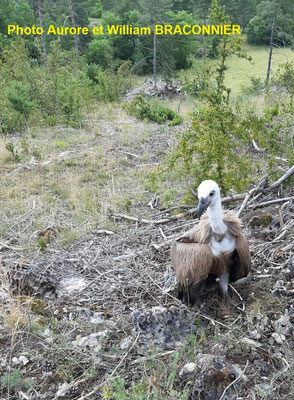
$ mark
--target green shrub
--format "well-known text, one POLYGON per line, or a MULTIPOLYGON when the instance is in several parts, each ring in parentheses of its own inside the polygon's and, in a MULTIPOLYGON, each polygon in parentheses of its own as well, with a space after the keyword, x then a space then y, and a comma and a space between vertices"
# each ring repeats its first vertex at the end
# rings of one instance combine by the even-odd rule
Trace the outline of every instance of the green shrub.
POLYGON ((102 5, 101 0, 97 0, 96 4, 95 5, 91 10, 90 13, 90 17, 96 18, 100 18, 102 17, 103 9, 102 5))
POLYGON ((5 146, 6 150, 10 152, 11 153, 13 158, 16 163, 19 163, 21 160, 21 158, 17 150, 12 142, 7 142, 5 146))
POLYGON ((253 75, 252 75, 249 77, 250 81, 250 86, 243 89, 242 92, 246 95, 259 95, 265 88, 265 82, 259 77, 257 77, 253 75))
POLYGON ((34 104, 29 98, 29 91, 28 86, 21 82, 17 81, 13 81, 6 91, 7 97, 11 104, 14 110, 18 112, 24 116, 27 121, 29 119, 28 118, 32 111, 34 106, 34 104))
POLYGON ((89 65, 90 64, 96 64, 102 67, 103 68, 105 68, 112 62, 113 58, 113 54, 114 50, 109 42, 110 41, 103 38, 97 38, 92 41, 89 45, 88 49, 86 53, 86 59, 89 65))
POLYGON ((12 109, 16 114, 12 112, 11 115, 12 119, 10 121, 14 121, 15 128, 22 130, 28 123, 29 116, 33 112, 34 104, 30 99, 29 93, 29 89, 27 85, 19 81, 12 81, 8 88, 6 90, 6 95, 9 103, 12 109))
POLYGON ((89 103, 93 97, 90 79, 86 76, 86 70, 83 58, 77 56, 74 51, 63 51, 59 41, 52 41, 50 45, 51 50, 48 54, 46 66, 30 63, 24 44, 21 40, 17 40, 9 49, 4 52, 4 61, 1 65, 0 82, 0 108, 1 132, 23 131, 28 125, 41 124, 47 125, 64 124, 75 127, 80 126, 85 105, 89 103))
POLYGON ((22 378, 20 370, 12 370, 14 371, 5 372, 1 378, 1 383, 3 387, 4 388, 8 390, 14 389, 15 390, 29 390, 29 392, 32 388, 34 383, 31 379, 24 379, 22 378))
MULTIPOLYGON (((130 62, 125 62, 120 66, 116 72, 113 70, 104 70, 100 67, 93 79, 95 83, 94 89, 95 97, 100 100, 108 102, 115 101, 119 100, 127 91, 132 86, 133 76, 130 62)), ((92 66, 88 71, 88 75, 90 72, 92 75, 96 68, 92 66)))
POLYGON ((144 120, 152 121, 156 122, 160 124, 167 122, 165 121, 170 121, 169 125, 174 125, 181 124, 182 120, 181 116, 172 110, 164 106, 157 101, 149 101, 145 98, 143 94, 138 94, 133 101, 125 104, 124 107, 129 114, 133 115, 138 118, 144 120))

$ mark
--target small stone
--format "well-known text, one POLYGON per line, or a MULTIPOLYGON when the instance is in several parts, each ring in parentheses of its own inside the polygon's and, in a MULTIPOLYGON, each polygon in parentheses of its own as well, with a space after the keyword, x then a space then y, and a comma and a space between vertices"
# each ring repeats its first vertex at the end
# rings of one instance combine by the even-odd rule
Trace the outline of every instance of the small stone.
POLYGON ((130 347, 133 341, 133 337, 131 336, 130 336, 126 338, 121 342, 120 349, 123 350, 128 350, 130 347))
POLYGON ((65 397, 66 395, 66 393, 69 388, 69 384, 65 382, 66 383, 64 383, 60 385, 59 386, 58 390, 56 394, 57 399, 59 397, 65 397))
POLYGON ((287 313, 286 315, 282 315, 279 319, 274 322, 273 325, 275 329, 276 332, 285 335, 290 335, 293 327, 290 321, 290 317, 287 313))
POLYGON ((283 344, 283 343, 286 339, 284 334, 279 334, 281 333, 274 332, 272 335, 273 339, 277 342, 275 343, 282 344, 283 344))
POLYGON ((104 313, 100 312, 95 312, 93 316, 90 318, 90 322, 94 324, 101 324, 104 320, 104 313))
POLYGON ((250 336, 254 339, 260 339, 261 337, 260 331, 259 333, 257 330, 253 330, 252 332, 251 330, 250 336))
POLYGON ((186 364, 185 364, 181 371, 180 370, 179 377, 184 380, 193 376, 197 368, 197 365, 194 363, 188 363, 186 364))
POLYGON ((241 341, 241 343, 247 344, 248 346, 257 348, 262 347, 262 344, 256 341, 245 337, 241 341))
POLYGON ((24 366, 29 363, 29 359, 28 358, 24 356, 20 356, 19 358, 19 362, 22 363, 23 367, 24 366))
POLYGON ((267 383, 262 383, 257 385, 258 390, 264 393, 265 394, 269 394, 271 391, 271 386, 267 383))

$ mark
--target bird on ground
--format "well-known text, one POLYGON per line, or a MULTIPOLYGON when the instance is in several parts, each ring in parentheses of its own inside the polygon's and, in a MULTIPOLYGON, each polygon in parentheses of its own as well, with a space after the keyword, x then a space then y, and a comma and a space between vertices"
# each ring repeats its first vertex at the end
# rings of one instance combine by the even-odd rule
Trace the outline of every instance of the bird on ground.
POLYGON ((171 258, 173 267, 175 271, 178 288, 178 298, 189 306, 199 303, 202 290, 209 276, 219 278, 220 287, 226 303, 232 304, 232 300, 229 294, 228 290, 230 282, 234 282, 248 275, 251 265, 251 260, 248 242, 242 232, 240 220, 234 212, 222 209, 220 191, 219 186, 212 180, 205 180, 198 186, 198 196, 199 202, 197 210, 200 221, 197 225, 174 242, 171 249, 171 258))

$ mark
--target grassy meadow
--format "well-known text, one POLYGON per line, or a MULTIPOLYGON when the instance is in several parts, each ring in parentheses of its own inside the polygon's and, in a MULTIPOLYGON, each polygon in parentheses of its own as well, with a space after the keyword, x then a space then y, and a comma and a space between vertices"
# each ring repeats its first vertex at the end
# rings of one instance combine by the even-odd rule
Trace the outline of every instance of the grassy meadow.
MULTIPOLYGON (((245 59, 239 58, 235 55, 231 56, 228 61, 228 68, 225 81, 228 87, 231 87, 233 97, 240 95, 243 89, 250 86, 250 77, 253 76, 265 81, 268 63, 268 47, 262 46, 253 46, 245 43, 243 47, 247 54, 247 55, 252 57, 252 61, 250 62, 245 59)), ((275 48, 272 56, 271 75, 276 73, 280 64, 287 62, 294 62, 294 51, 290 48, 275 48)))

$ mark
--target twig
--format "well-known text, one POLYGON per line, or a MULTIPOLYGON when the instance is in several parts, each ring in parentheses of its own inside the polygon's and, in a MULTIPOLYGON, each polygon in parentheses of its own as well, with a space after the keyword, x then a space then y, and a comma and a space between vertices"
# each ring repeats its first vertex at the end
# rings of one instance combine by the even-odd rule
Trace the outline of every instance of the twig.
POLYGON ((149 357, 142 357, 131 362, 131 365, 135 365, 148 360, 151 360, 158 357, 164 357, 172 354, 177 350, 171 350, 163 353, 156 354, 149 357))
POLYGON ((245 310, 245 304, 242 297, 236 289, 230 284, 229 285, 230 287, 239 298, 241 300, 242 304, 242 308, 241 310, 238 306, 237 308, 241 311, 244 312, 245 310))
POLYGON ((198 208, 194 208, 180 214, 174 215, 170 217, 158 220, 154 220, 142 219, 135 217, 130 216, 121 214, 112 214, 111 217, 114 218, 119 218, 128 220, 141 223, 155 225, 164 224, 169 222, 173 220, 177 220, 194 213, 196 213, 197 209, 198 208))
POLYGON ((2 242, 0 242, 0 251, 2 246, 3 247, 11 250, 18 251, 23 251, 24 249, 25 248, 18 247, 14 247, 6 244, 2 242))
POLYGON ((164 240, 168 239, 167 238, 163 231, 161 227, 159 227, 160 232, 164 240))
POLYGON ((281 229, 284 225, 284 223, 283 214, 281 208, 279 206, 278 211, 278 215, 281 229))
POLYGON ((263 152, 267 150, 263 148, 260 148, 257 144, 253 138, 252 143, 252 144, 255 150, 259 152, 263 152))
POLYGON ((294 200, 294 197, 287 197, 285 198, 276 199, 272 200, 263 202, 257 204, 253 204, 248 207, 255 209, 256 208, 257 208, 273 204, 285 202, 290 200, 294 200))
POLYGON ((198 197, 197 194, 193 188, 189 185, 188 186, 188 187, 194 197, 198 197))
POLYGON ((225 394, 231 386, 239 381, 243 376, 246 370, 249 363, 249 360, 247 360, 246 364, 243 370, 239 376, 232 382, 227 386, 225 388, 219 400, 223 400, 225 395, 225 394))
POLYGON ((281 184, 286 180, 293 174, 294 174, 294 164, 282 177, 275 182, 271 184, 268 188, 270 190, 275 188, 281 184))
POLYGON ((120 152, 133 157, 135 158, 139 158, 141 157, 137 155, 132 153, 120 150, 120 152))
POLYGON ((142 332, 139 332, 136 337, 134 342, 126 353, 125 355, 120 361, 110 375, 111 376, 113 376, 116 372, 118 369, 122 364, 130 353, 132 349, 133 349, 137 342, 141 333, 142 332))
POLYGON ((245 208, 248 202, 250 197, 250 193, 248 193, 245 198, 238 212, 237 211, 237 215, 239 218, 241 214, 245 208))
POLYGON ((116 233, 115 232, 106 230, 96 230, 95 233, 100 234, 104 233, 108 235, 112 235, 116 233))

